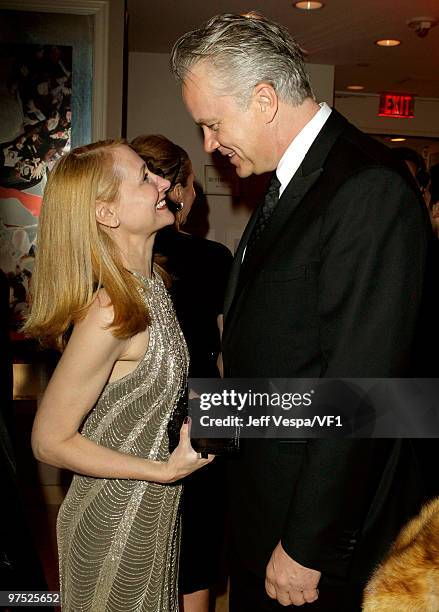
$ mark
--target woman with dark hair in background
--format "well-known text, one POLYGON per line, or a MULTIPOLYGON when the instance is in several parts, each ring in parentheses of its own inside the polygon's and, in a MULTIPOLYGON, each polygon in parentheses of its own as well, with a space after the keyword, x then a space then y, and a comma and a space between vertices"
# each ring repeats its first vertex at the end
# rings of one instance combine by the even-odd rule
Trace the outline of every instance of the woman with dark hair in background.
MULTIPOLYGON (((190 359, 189 376, 212 378, 219 376, 217 361, 220 350, 220 337, 219 330, 225 289, 233 257, 229 250, 222 244, 182 232, 181 228, 185 223, 195 198, 193 168, 188 154, 180 147, 161 135, 135 137, 131 146, 147 163, 171 182, 167 197, 169 208, 174 207, 176 220, 174 226, 166 227, 158 233, 154 251, 164 257, 163 265, 173 278, 171 293, 179 322, 188 345, 190 359)), ((185 480, 183 499, 183 526, 180 565, 180 588, 183 595, 183 612, 207 612, 209 605, 209 588, 215 582, 222 532, 224 507, 221 464, 218 460, 203 472, 185 480)))

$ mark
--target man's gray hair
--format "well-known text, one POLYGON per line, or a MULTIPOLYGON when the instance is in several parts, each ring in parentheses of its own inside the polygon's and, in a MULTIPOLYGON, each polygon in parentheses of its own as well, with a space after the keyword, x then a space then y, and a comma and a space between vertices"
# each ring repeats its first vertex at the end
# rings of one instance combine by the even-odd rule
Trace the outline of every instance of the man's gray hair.
POLYGON ((280 99, 296 107, 309 97, 314 98, 309 77, 304 65, 304 53, 285 27, 271 21, 256 13, 249 13, 245 15, 228 14, 218 15, 210 19, 199 28, 185 34, 175 43, 171 53, 171 69, 178 80, 184 81, 193 66, 200 62, 207 62, 214 70, 215 86, 219 94, 235 96, 244 104, 248 104, 252 91, 257 84, 265 82, 272 85, 280 99))

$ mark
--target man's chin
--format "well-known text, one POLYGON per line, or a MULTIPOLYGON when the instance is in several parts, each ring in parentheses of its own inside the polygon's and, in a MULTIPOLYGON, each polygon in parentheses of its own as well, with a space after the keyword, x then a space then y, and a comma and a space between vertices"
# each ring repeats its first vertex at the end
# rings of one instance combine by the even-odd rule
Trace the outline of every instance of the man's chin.
POLYGON ((235 166, 235 170, 238 177, 243 179, 247 178, 253 174, 254 173, 253 168, 249 167, 249 166, 245 164, 243 165, 239 165, 235 166))

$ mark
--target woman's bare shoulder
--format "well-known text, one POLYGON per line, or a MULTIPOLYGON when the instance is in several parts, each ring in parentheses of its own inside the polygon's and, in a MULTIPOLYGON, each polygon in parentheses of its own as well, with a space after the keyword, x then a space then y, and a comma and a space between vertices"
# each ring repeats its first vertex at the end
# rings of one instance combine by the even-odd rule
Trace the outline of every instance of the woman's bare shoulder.
POLYGON ((84 316, 76 323, 75 327, 82 327, 90 329, 95 328, 109 331, 108 330, 112 323, 114 318, 114 309, 107 291, 103 288, 100 288, 96 294, 92 302, 88 308, 84 316))
POLYGON ((68 344, 84 343, 82 345, 97 348, 99 345, 106 350, 118 347, 123 350, 127 340, 116 337, 113 332, 112 325, 114 318, 114 310, 109 297, 105 289, 100 289, 83 317, 75 323, 71 338, 68 344))

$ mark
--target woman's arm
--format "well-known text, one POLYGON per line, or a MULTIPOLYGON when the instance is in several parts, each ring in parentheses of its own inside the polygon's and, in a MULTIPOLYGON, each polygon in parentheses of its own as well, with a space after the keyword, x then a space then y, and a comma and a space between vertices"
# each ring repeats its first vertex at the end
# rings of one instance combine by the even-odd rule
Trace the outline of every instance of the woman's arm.
POLYGON ((84 418, 95 404, 116 362, 126 351, 129 341, 116 338, 106 327, 112 320, 112 307, 102 307, 97 299, 83 320, 75 326, 72 335, 48 386, 36 415, 32 435, 32 447, 36 458, 43 462, 93 477, 147 480, 163 483, 174 482, 209 462, 198 458, 189 441, 188 423, 182 426, 179 445, 167 462, 148 460, 104 447, 82 436, 78 431, 84 418))

